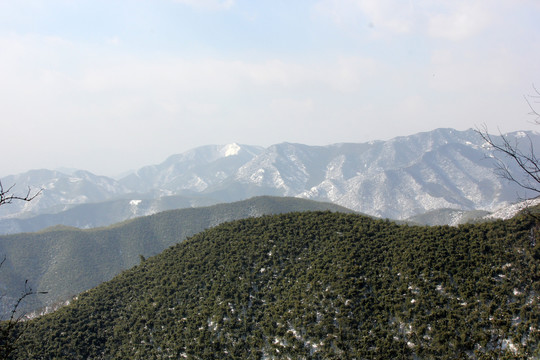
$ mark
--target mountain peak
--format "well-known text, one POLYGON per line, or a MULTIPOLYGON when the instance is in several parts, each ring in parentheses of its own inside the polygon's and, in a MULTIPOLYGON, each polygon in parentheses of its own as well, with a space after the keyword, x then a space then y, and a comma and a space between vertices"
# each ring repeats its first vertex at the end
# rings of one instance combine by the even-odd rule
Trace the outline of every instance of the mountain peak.
POLYGON ((225 145, 221 150, 222 155, 226 157, 231 156, 238 155, 239 151, 240 153, 241 147, 236 143, 230 143, 232 144, 225 145))

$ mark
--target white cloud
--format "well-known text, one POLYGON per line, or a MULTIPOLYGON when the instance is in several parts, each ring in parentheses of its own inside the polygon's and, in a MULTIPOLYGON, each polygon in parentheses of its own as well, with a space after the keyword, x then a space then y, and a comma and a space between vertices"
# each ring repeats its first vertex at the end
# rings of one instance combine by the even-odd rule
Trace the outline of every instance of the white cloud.
POLYGON ((376 37, 411 33, 452 40, 461 40, 473 36, 493 24, 493 17, 496 12, 507 6, 508 0, 493 1, 481 0, 470 1, 466 0, 411 0, 407 1, 399 0, 321 0, 315 5, 316 12, 322 16, 330 18, 340 27, 362 29, 369 25, 372 29, 371 35, 376 37))
MULTIPOLYGON (((0 117, 10 132, 24 137, 9 136, 0 146, 0 153, 24 154, 29 159, 25 167, 79 166, 93 168, 80 160, 92 157, 97 170, 113 173, 119 164, 128 168, 159 161, 174 152, 204 144, 236 141, 264 145, 285 140, 318 144, 345 141, 363 141, 400 135, 444 126, 462 128, 489 121, 508 124, 527 109, 521 97, 535 81, 537 50, 529 45, 537 38, 515 36, 516 26, 493 26, 501 22, 501 3, 508 4, 507 0, 496 0, 492 8, 484 1, 413 0, 409 1, 321 0, 317 11, 349 30, 368 29, 369 22, 374 23, 372 31, 388 38, 375 45, 339 35, 334 39, 346 45, 340 50, 322 48, 320 53, 297 58, 294 52, 273 52, 271 57, 257 56, 255 60, 242 57, 241 52, 234 60, 217 52, 205 57, 174 55, 166 49, 149 55, 129 51, 128 46, 110 46, 130 43, 126 34, 90 44, 36 35, 0 35, 0 117), (421 35, 435 40, 426 41, 414 37, 391 39, 395 34, 421 35), (406 41, 409 52, 400 50, 402 40, 406 41), (53 160, 62 162, 51 166, 53 160)), ((218 10, 233 7, 233 1, 186 1, 186 5, 218 10)), ((517 120, 512 127, 527 125, 517 120)), ((250 51, 265 49, 264 43, 250 51)))
POLYGON ((414 9, 410 1, 378 0, 357 0, 356 2, 358 7, 365 15, 372 25, 376 28, 380 27, 386 31, 394 33, 405 33, 411 31, 414 23, 414 9))
POLYGON ((378 31, 396 33, 405 33, 411 30, 413 23, 413 9, 409 2, 390 0, 321 0, 315 6, 316 13, 322 16, 331 18, 338 26, 346 28, 362 28, 366 29, 370 27, 378 31))
POLYGON ((302 99, 298 100, 289 98, 279 98, 271 100, 270 104, 271 107, 282 111, 281 116, 290 116, 293 114, 300 114, 311 113, 314 108, 314 104, 312 99, 302 99))
POLYGON ((492 3, 488 4, 481 1, 468 2, 458 1, 453 1, 450 6, 446 6, 442 11, 432 12, 426 12, 426 16, 428 20, 428 33, 431 37, 438 38, 443 38, 456 41, 468 38, 475 35, 490 25, 493 21, 491 12, 494 6, 492 3))
MULTIPOLYGON (((79 159, 92 156, 95 164, 106 157, 110 168, 125 162, 120 158, 129 156, 129 149, 153 149, 144 155, 160 158, 142 159, 139 151, 127 167, 158 161, 177 150, 180 143, 185 148, 210 143, 220 143, 222 138, 260 144, 286 140, 307 141, 316 122, 322 129, 325 116, 352 113, 351 109, 336 110, 332 98, 370 91, 369 83, 378 72, 378 66, 372 59, 359 57, 344 57, 324 62, 303 62, 279 59, 256 61, 204 58, 188 59, 171 55, 152 58, 145 58, 122 52, 109 52, 109 44, 89 46, 46 37, 13 35, 0 37, 0 47, 5 50, 0 53, 0 116, 12 134, 24 134, 24 139, 13 137, 0 144, 0 152, 18 152, 20 156, 26 156, 26 167, 84 166, 92 170, 92 165, 77 165, 79 159), (50 164, 54 161, 63 161, 58 164, 50 164)), ((316 131, 319 141, 324 141, 329 132, 316 131)))
POLYGON ((173 0, 176 2, 184 4, 192 7, 197 9, 210 10, 225 10, 229 9, 235 5, 235 0, 173 0))
MULTIPOLYGON (((466 91, 474 93, 496 91, 509 89, 517 84, 519 80, 527 78, 529 69, 531 70, 533 61, 524 59, 501 48, 494 48, 478 53, 471 50, 457 53, 449 50, 438 50, 433 52, 429 68, 433 75, 431 82, 432 88, 441 91, 462 92, 466 91)), ((513 89, 519 93, 520 89, 513 89)))
POLYGON ((333 64, 327 67, 325 70, 321 69, 322 74, 326 73, 327 79, 331 84, 333 88, 342 92, 355 92, 369 84, 375 79, 380 79, 382 70, 384 66, 371 58, 355 56, 357 57, 341 57, 333 64))
POLYGON ((121 41, 119 36, 114 36, 106 39, 106 43, 110 45, 116 46, 120 45, 121 41))

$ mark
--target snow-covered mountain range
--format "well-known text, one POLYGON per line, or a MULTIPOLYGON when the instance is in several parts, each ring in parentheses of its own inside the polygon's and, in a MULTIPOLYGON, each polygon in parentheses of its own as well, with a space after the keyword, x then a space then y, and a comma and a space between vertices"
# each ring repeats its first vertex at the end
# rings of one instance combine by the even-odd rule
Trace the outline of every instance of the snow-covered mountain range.
MULTIPOLYGON (((332 202, 366 214, 395 219, 403 219, 435 209, 483 210, 492 211, 531 195, 496 174, 492 150, 474 130, 437 129, 433 131, 388 140, 365 143, 346 143, 318 146, 287 143, 276 144, 267 148, 236 144, 203 146, 168 158, 163 163, 144 167, 119 180, 80 171, 69 174, 47 170, 35 170, 1 179, 4 186, 15 184, 14 192, 26 192, 27 187, 44 190, 39 197, 28 203, 18 202, 0 208, 0 233, 22 231, 14 222, 22 219, 71 211, 79 204, 122 203, 122 215, 115 214, 114 221, 152 213, 165 209, 157 205, 162 197, 176 197, 184 206, 241 200, 258 195, 291 196, 332 202), (143 210, 137 208, 141 204, 148 204, 143 210)), ((510 142, 529 146, 529 140, 539 149, 540 135, 534 132, 515 132, 506 135, 510 142)), ((107 220, 97 225, 90 220, 79 222, 78 226, 88 227, 107 224, 107 220)), ((511 170, 517 172, 512 163, 508 163, 511 170)), ((103 207, 102 211, 114 211, 103 207)))

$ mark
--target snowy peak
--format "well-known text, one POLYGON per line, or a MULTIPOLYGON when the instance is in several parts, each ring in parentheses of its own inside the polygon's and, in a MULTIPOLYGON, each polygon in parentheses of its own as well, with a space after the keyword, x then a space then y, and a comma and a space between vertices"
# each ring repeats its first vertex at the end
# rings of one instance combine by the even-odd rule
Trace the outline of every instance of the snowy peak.
POLYGON ((273 145, 244 165, 236 172, 235 177, 236 181, 261 187, 269 187, 283 191, 282 195, 289 196, 296 196, 308 186, 318 183, 323 180, 325 168, 321 166, 326 162, 330 155, 330 150, 326 147, 310 146, 299 144, 283 143, 281 144, 273 145))
POLYGON ((254 146, 240 145, 234 143, 226 145, 209 145, 196 148, 183 153, 171 156, 161 164, 144 167, 135 173, 120 180, 121 183, 137 192, 153 192, 159 195, 172 195, 187 191, 201 192, 218 183, 231 175, 242 165, 261 152, 263 148, 254 146))
POLYGON ((238 155, 239 151, 240 153, 241 148, 238 144, 234 143, 226 145, 221 149, 220 153, 221 151, 222 156, 226 157, 231 156, 238 155))

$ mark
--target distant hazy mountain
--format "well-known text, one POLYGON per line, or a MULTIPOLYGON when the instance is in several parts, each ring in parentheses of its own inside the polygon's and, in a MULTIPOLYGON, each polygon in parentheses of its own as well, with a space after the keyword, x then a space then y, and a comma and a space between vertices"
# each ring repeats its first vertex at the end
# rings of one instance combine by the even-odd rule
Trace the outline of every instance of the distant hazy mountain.
POLYGON ((104 176, 98 176, 86 171, 76 171, 69 175, 62 172, 42 169, 43 170, 32 170, 22 174, 9 176, 1 179, 5 186, 14 186, 12 193, 25 194, 29 187, 33 193, 43 188, 42 193, 31 202, 14 202, 7 206, 0 207, 0 218, 27 217, 39 214, 61 212, 78 204, 99 202, 109 200, 132 191, 115 180, 104 176))
MULTIPOLYGON (((259 195, 291 196, 332 202, 357 211, 380 217, 404 219, 433 210, 446 208, 464 211, 475 210, 492 211, 516 201, 518 195, 528 197, 519 188, 496 175, 491 150, 474 130, 458 131, 451 129, 438 129, 433 131, 382 141, 314 146, 286 143, 273 145, 267 148, 237 144, 204 146, 169 158, 161 164, 145 167, 117 181, 113 179, 79 171, 70 175, 46 170, 34 171, 2 179, 4 184, 16 183, 23 192, 27 186, 44 189, 43 194, 31 203, 20 203, 0 208, 0 231, 7 232, 30 230, 22 222, 12 220, 44 214, 56 214, 71 209, 76 205, 121 199, 125 200, 121 206, 127 207, 135 201, 157 199, 163 196, 196 197, 202 204, 235 201, 259 195)), ((76 210, 79 214, 78 223, 64 223, 70 225, 88 227, 113 223, 119 219, 120 213, 127 218, 133 216, 131 211, 111 211, 115 220, 97 219, 90 211, 85 218, 83 210, 76 210)), ((506 135, 511 143, 518 142, 528 146, 527 137, 540 148, 540 135, 534 132, 514 132, 506 135)), ((511 171, 517 170, 509 163, 511 171)), ((152 213, 148 210, 139 214, 152 213)))
MULTIPOLYGON (((444 208, 454 208, 468 210, 478 209, 491 210, 506 202, 512 202, 516 197, 516 187, 503 181, 494 172, 494 163, 485 157, 487 150, 477 134, 472 130, 461 132, 448 129, 440 130, 366 144, 339 144, 322 147, 309 147, 304 145, 284 144, 272 146, 238 170, 234 179, 240 183, 265 188, 277 189, 284 195, 331 201, 355 210, 377 216, 401 219, 433 209, 444 208)), ((535 134, 531 134, 538 143, 540 138, 535 134)))
POLYGON ((179 196, 165 196, 157 198, 147 198, 143 196, 137 198, 133 193, 131 199, 118 199, 95 203, 89 203, 76 205, 58 213, 42 214, 26 218, 10 218, 0 219, 0 234, 9 234, 38 231, 56 225, 61 225, 85 229, 106 226, 126 220, 142 216, 151 215, 162 211, 169 210, 213 205, 219 202, 207 196, 179 196))
POLYGON ((0 315, 7 314, 13 300, 19 296, 25 284, 25 280, 29 278, 29 285, 34 289, 49 292, 45 295, 35 296, 25 302, 26 310, 32 310, 64 299, 95 286, 111 278, 118 273, 139 263, 141 255, 145 257, 158 254, 168 247, 182 241, 187 237, 227 221, 270 214, 277 214, 296 211, 328 210, 342 212, 352 212, 347 209, 333 204, 295 198, 258 197, 239 202, 203 207, 168 211, 149 216, 139 218, 104 228, 87 230, 65 227, 55 227, 40 232, 0 236, 0 253, 7 258, 0 272, 1 299, 0 315))
POLYGON ((186 191, 201 192, 223 181, 235 173, 237 169, 262 152, 265 148, 245 145, 230 144, 224 146, 210 145, 197 148, 178 155, 173 155, 160 165, 147 166, 121 179, 119 183, 132 191, 142 193, 155 193, 159 195, 172 195, 186 191))

